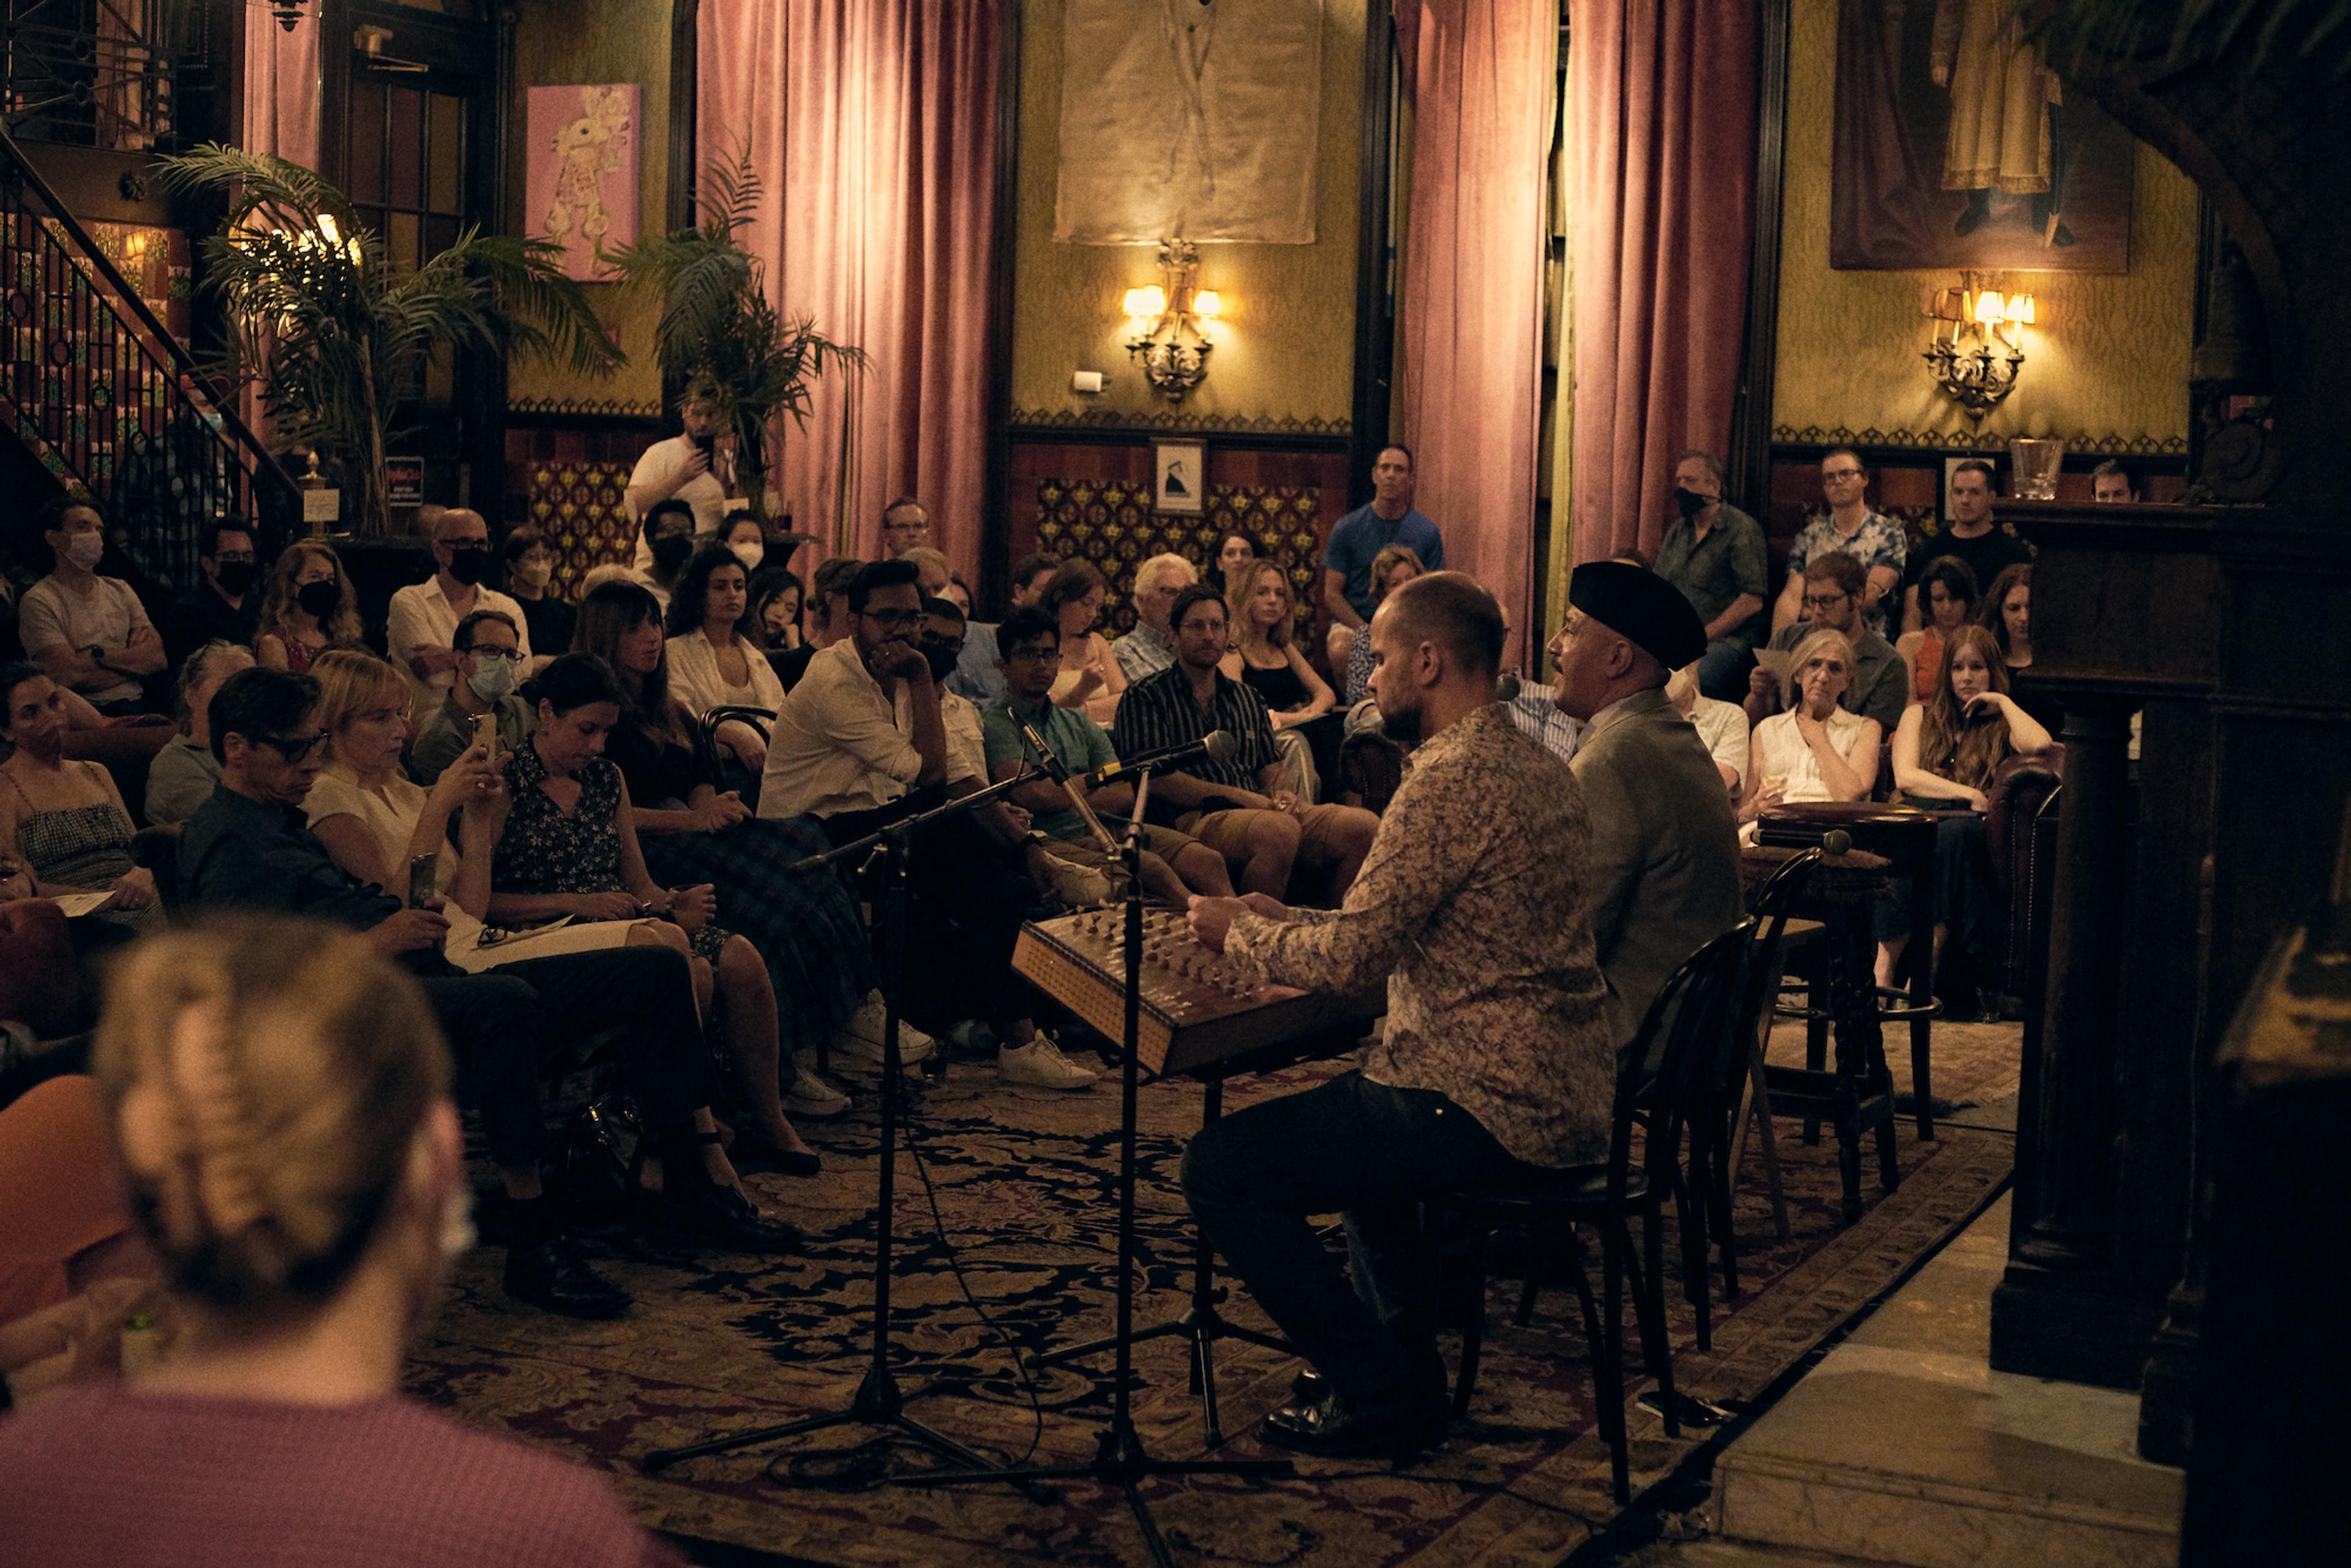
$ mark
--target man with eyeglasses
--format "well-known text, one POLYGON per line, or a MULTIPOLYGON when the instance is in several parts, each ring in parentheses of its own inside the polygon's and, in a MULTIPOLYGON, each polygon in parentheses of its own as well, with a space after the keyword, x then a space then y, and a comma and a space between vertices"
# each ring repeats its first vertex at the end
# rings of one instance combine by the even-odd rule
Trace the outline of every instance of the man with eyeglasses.
POLYGON ((1860 623, 1882 638, 1887 628, 1886 602, 1899 587, 1908 551, 1901 524, 1872 510, 1866 503, 1867 471, 1854 450, 1839 446, 1827 453, 1822 462, 1823 486, 1828 510, 1807 520, 1790 550, 1788 578, 1773 609, 1774 635, 1803 619, 1804 570, 1814 556, 1834 550, 1849 554, 1861 563, 1865 576, 1860 601, 1860 623))
POLYGON ((520 630, 519 650, 526 662, 532 654, 524 612, 518 602, 486 583, 495 566, 487 524, 478 512, 453 507, 442 513, 433 525, 430 550, 437 570, 429 580, 402 588, 392 596, 385 640, 392 660, 409 672, 415 699, 411 711, 421 727, 455 684, 457 658, 452 643, 458 622, 478 610, 499 610, 520 630))
MULTIPOLYGON (((1807 619, 1780 629, 1766 644, 1770 651, 1790 655, 1802 639, 1819 628, 1844 633, 1854 648, 1856 666, 1840 701, 1844 708, 1886 726, 1898 725, 1909 695, 1909 678, 1904 662, 1887 640, 1862 624, 1858 608, 1866 578, 1861 562, 1850 553, 1833 549, 1814 556, 1803 569, 1802 602, 1807 619)), ((1751 674, 1744 706, 1750 728, 1785 706, 1779 679, 1761 664, 1751 674)))
POLYGON ((203 579, 168 608, 161 629, 166 655, 174 666, 183 663, 197 648, 214 641, 251 647, 256 634, 260 595, 256 591, 257 556, 254 534, 247 522, 232 518, 211 523, 198 535, 196 559, 203 579))
POLYGON ((883 559, 889 560, 904 559, 911 550, 930 548, 932 537, 926 511, 917 500, 908 496, 901 496, 884 507, 881 520, 883 559))
POLYGON ((509 754, 521 750, 529 738, 536 716, 531 707, 513 694, 520 677, 520 630, 503 612, 477 611, 459 622, 452 644, 457 659, 455 681, 441 705, 429 718, 411 748, 411 773, 418 783, 428 788, 472 745, 475 721, 485 715, 495 715, 501 749, 509 754))

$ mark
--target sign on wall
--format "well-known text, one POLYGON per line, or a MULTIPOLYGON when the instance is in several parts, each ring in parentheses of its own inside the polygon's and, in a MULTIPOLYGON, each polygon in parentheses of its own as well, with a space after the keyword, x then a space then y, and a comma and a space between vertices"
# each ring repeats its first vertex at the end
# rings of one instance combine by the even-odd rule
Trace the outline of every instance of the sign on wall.
POLYGON ((638 235, 640 204, 638 126, 640 89, 635 83, 596 86, 533 87, 528 94, 527 226, 531 236, 551 241, 564 248, 566 276, 580 282, 610 277, 595 260, 599 247, 611 251, 633 244, 638 235))

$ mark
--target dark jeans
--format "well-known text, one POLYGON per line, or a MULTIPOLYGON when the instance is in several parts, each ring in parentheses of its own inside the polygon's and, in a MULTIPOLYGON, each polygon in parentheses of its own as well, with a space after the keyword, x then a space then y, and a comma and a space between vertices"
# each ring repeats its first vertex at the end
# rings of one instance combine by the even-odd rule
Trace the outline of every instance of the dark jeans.
POLYGON ((526 960, 477 975, 423 979, 423 988, 455 1056, 466 1096, 479 1111, 488 1154, 500 1166, 531 1166, 540 1158, 548 1137, 541 1084, 541 1067, 555 1051, 581 1038, 612 1029, 624 1030, 616 1050, 623 1082, 639 1103, 648 1128, 673 1128, 712 1103, 717 1088, 698 1023, 687 959, 668 947, 633 946, 526 960))
MULTIPOLYGON (((957 815, 927 825, 914 832, 908 852, 909 920, 899 1005, 923 1027, 942 1029, 970 1017, 984 1019, 999 1029, 1031 1013, 1029 993, 1010 967, 1029 893, 1019 854, 971 815, 957 815)), ((836 848, 946 800, 943 791, 925 790, 882 810, 835 815, 820 823, 836 848)))
POLYGON ((1503 1176, 1518 1165, 1481 1124, 1440 1092, 1384 1087, 1351 1071, 1314 1089, 1249 1107, 1206 1128, 1191 1144, 1181 1168, 1184 1191, 1202 1231, 1300 1354, 1352 1405, 1395 1400, 1412 1391, 1416 1369, 1436 1362, 1437 1264, 1423 1230, 1418 1204, 1433 1193, 1503 1176), (1316 1239, 1307 1217, 1340 1211, 1347 1228, 1353 1290, 1332 1254, 1316 1239))

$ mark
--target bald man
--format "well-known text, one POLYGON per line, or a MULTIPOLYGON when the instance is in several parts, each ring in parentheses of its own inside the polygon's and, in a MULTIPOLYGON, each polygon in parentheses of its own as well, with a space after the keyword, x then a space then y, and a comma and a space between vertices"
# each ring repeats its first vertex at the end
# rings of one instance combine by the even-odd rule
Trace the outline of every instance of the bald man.
POLYGON ((387 624, 387 647, 392 660, 409 673, 414 697, 412 711, 421 724, 439 710, 455 680, 458 656, 453 647, 457 622, 477 611, 493 610, 506 612, 518 631, 520 657, 527 666, 534 655, 528 638, 528 621, 518 601, 485 584, 495 567, 488 528, 478 511, 454 507, 440 513, 432 524, 431 554, 436 569, 431 580, 398 590, 392 598, 387 624))

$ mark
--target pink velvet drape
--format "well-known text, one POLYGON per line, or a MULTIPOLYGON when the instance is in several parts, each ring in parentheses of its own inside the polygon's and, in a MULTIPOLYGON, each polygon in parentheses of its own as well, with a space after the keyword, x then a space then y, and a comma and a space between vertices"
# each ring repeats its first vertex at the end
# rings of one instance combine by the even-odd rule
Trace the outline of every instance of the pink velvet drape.
POLYGON ((1472 573, 1500 598, 1510 614, 1516 649, 1540 645, 1540 634, 1529 643, 1544 248, 1543 195, 1558 9, 1551 0, 1395 0, 1400 47, 1415 121, 1401 332, 1403 428, 1418 466, 1416 505, 1445 531, 1447 566, 1472 573))
POLYGON ((698 16, 699 144, 703 162, 747 147, 766 200, 744 243, 767 263, 769 297, 788 318, 810 317, 828 338, 863 348, 872 363, 862 375, 829 374, 817 388, 806 429, 789 428, 778 487, 801 528, 869 559, 879 553, 881 507, 900 494, 914 494, 930 511, 935 542, 976 582, 987 455, 987 330, 995 228, 998 37, 998 0, 702 0, 698 16))
POLYGON ((1572 467, 1573 559, 1588 561, 1635 546, 1654 554, 1665 533, 1676 453, 1695 446, 1726 456, 1746 318, 1754 203, 1757 19, 1755 0, 1572 0, 1567 131, 1573 214, 1574 404, 1572 467))

